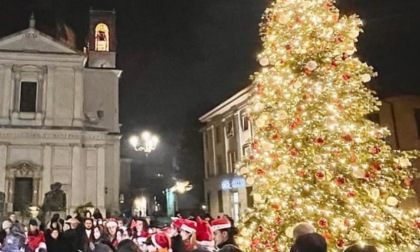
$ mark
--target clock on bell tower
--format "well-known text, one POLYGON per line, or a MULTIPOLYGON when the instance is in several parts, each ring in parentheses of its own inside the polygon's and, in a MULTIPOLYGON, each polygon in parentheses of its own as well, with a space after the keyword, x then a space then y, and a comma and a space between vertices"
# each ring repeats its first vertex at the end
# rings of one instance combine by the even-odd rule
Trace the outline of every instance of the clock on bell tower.
POLYGON ((116 68, 116 28, 115 23, 116 15, 114 10, 110 11, 98 10, 92 10, 91 8, 90 13, 89 38, 88 41, 88 67, 93 68, 116 68))

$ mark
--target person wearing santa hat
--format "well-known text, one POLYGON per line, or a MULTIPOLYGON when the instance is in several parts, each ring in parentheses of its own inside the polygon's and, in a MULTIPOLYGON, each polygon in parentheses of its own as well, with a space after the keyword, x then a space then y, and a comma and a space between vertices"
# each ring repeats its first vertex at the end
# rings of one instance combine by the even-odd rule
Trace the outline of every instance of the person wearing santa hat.
POLYGON ((154 234, 146 241, 147 247, 147 251, 150 252, 172 252, 171 247, 171 240, 166 234, 162 232, 159 232, 154 234))
POLYGON ((227 218, 223 217, 212 221, 212 226, 216 247, 222 251, 225 246, 227 246, 225 249, 232 247, 233 247, 238 250, 237 245, 234 238, 237 234, 237 229, 233 226, 232 221, 227 218))
POLYGON ((180 234, 184 243, 185 250, 186 252, 190 252, 195 248, 196 244, 196 236, 195 234, 197 225, 195 221, 186 219, 185 218, 182 222, 180 229, 181 230, 180 234))
POLYGON ((118 224, 116 219, 110 218, 106 223, 106 237, 109 242, 111 242, 115 249, 116 249, 118 244, 117 235, 117 230, 118 224))
POLYGON ((184 243, 180 234, 181 232, 180 228, 181 228, 183 221, 183 219, 178 217, 172 217, 172 222, 170 226, 170 229, 169 236, 171 239, 172 247, 171 247, 173 252, 185 252, 185 248, 184 243))
POLYGON ((214 240, 212 229, 208 221, 203 220, 199 217, 197 217, 196 220, 197 225, 196 232, 196 246, 198 251, 207 251, 211 252, 215 250, 215 244, 213 238, 214 240))
POLYGON ((150 235, 148 232, 149 225, 146 219, 139 217, 134 217, 130 222, 130 228, 132 232, 133 236, 133 240, 134 240, 136 244, 140 245, 144 244, 146 240, 150 235))

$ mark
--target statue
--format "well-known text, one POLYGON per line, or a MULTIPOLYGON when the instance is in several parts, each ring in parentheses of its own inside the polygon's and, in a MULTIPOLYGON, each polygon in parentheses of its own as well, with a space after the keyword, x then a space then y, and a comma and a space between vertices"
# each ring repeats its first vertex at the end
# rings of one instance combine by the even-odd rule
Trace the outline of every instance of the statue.
POLYGON ((43 201, 42 209, 44 212, 57 211, 65 211, 66 209, 66 196, 65 192, 61 189, 62 184, 59 182, 50 185, 51 190, 45 194, 44 203, 43 201))

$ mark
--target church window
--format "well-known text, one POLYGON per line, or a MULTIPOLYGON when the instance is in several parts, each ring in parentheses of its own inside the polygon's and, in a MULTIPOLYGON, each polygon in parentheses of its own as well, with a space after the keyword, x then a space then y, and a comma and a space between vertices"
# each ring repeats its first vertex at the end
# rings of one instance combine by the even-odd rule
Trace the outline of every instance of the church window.
POLYGON ((20 98, 19 111, 24 112, 36 112, 37 94, 37 82, 22 81, 20 87, 20 98))
POLYGON ((95 32, 95 50, 98 51, 109 51, 109 30, 107 25, 103 23, 100 23, 96 25, 95 32))

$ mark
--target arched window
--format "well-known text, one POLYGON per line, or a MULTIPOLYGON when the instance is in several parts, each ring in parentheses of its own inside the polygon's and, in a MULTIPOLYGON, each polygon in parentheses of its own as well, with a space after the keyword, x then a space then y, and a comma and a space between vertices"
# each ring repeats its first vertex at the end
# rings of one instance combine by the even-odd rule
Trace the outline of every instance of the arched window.
POLYGON ((103 23, 98 23, 95 29, 95 51, 109 51, 109 30, 107 25, 103 23))

